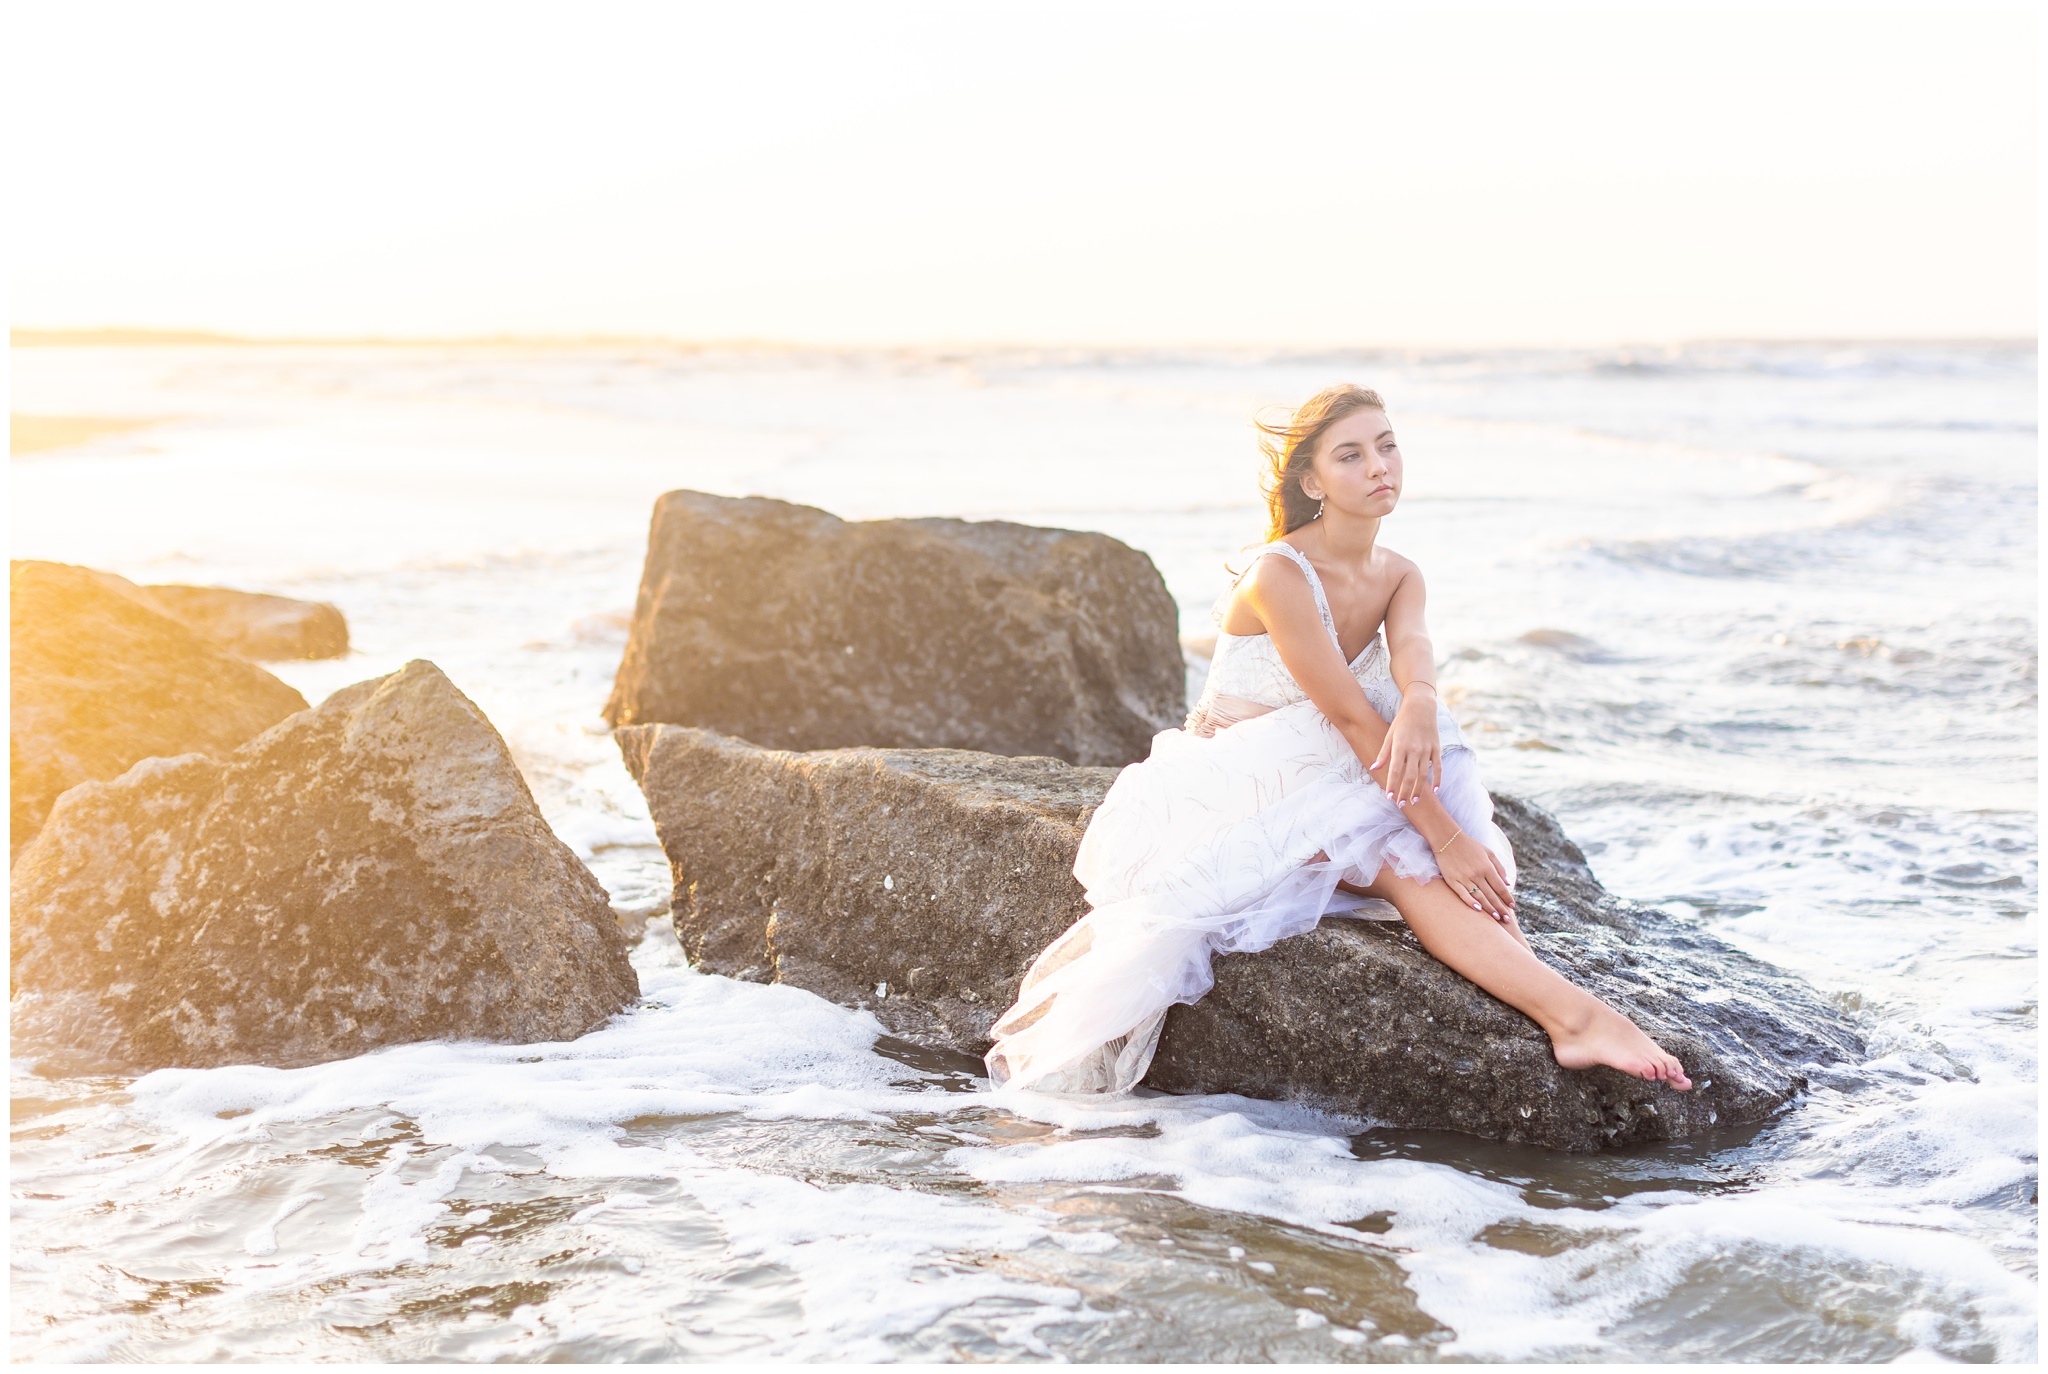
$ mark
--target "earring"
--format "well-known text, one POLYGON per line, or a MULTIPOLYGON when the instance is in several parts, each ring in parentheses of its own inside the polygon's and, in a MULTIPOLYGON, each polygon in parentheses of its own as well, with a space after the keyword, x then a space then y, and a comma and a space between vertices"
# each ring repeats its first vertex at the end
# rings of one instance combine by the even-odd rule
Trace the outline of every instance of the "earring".
POLYGON ((1323 516, 1326 505, 1326 499, 1319 499, 1317 515, 1317 519, 1323 516))

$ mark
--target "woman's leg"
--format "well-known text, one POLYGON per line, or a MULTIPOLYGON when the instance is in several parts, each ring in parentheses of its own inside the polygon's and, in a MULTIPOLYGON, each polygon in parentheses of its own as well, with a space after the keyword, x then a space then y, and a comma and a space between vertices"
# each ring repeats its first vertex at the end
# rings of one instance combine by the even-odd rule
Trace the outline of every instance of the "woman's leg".
POLYGON ((1664 1081, 1683 1091, 1692 1085, 1678 1060, 1660 1048, 1622 1014, 1557 973, 1533 954, 1521 932, 1465 905, 1439 879, 1420 884, 1384 868, 1364 894, 1391 901, 1431 955, 1494 996, 1533 1018, 1550 1037, 1557 1062, 1565 1068, 1585 1068, 1603 1064, 1651 1081, 1664 1081))
MULTIPOLYGON (((1506 919, 1495 922, 1506 930, 1526 949, 1534 951, 1511 910, 1506 919)), ((1381 897, 1379 893, 1369 887, 1357 885, 1341 879, 1336 885, 1340 890, 1364 897, 1381 897)), ((1324 856, 1319 853, 1315 860, 1320 861, 1324 856)))

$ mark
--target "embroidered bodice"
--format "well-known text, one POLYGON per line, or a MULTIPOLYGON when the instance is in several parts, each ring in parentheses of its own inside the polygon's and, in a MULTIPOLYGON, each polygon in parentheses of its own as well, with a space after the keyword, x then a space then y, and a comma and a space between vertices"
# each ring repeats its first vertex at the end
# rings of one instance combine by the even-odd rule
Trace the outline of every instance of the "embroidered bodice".
MULTIPOLYGON (((1234 635, 1221 630, 1230 597, 1226 595, 1213 613, 1218 630, 1210 671, 1203 691, 1185 726, 1191 733, 1206 737, 1236 722, 1304 701, 1308 696, 1291 675, 1268 634, 1234 635)), ((1376 712, 1391 723, 1402 702, 1402 694, 1394 682, 1383 633, 1377 632, 1349 666, 1376 712)), ((1323 585, 1308 557, 1289 543, 1277 541, 1260 550, 1254 557, 1287 556, 1305 574, 1327 631, 1342 647, 1323 585)), ((1440 739, 1444 748, 1467 747, 1456 722, 1439 700, 1437 714, 1440 739)))

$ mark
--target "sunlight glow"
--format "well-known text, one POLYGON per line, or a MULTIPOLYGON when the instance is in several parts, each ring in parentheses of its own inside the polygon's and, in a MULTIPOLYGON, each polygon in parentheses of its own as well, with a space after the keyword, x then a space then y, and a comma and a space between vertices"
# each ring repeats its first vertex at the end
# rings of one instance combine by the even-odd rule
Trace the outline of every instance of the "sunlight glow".
POLYGON ((1364 5, 238 4, 89 4, 21 6, 14 15, 13 321, 40 327, 134 326, 300 335, 639 334, 838 343, 995 342, 1270 345, 1555 343, 1693 337, 2031 336, 2035 330, 2036 22, 2032 10, 1400 9, 1364 5))

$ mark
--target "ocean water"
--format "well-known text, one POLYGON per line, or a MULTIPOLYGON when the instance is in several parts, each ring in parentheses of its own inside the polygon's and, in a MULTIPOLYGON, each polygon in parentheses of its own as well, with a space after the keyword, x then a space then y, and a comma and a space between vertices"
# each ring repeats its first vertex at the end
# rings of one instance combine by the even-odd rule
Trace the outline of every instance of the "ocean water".
POLYGON ((336 601, 357 641, 349 660, 276 668, 312 698, 420 656, 436 660, 503 731, 556 832, 588 859, 636 928, 643 1002, 573 1044, 414 1044, 322 1066, 95 1075, 26 1057, 13 1060, 12 1340, 16 1360, 2033 1360, 2037 1354, 2036 352, 2030 347, 1721 345, 1662 350, 1333 356, 367 348, 15 349, 16 411, 158 418, 156 426, 11 463, 13 555, 90 563, 146 581, 217 582, 336 601), (1104 530, 1152 555, 1198 644, 1231 554, 1260 536, 1250 415, 1343 379, 1386 394, 1409 461, 1408 493, 1384 539, 1423 564, 1446 693, 1495 784, 1555 809, 1614 891, 1694 916, 1740 947, 1806 975, 1856 1022, 1872 1052, 1760 1129, 1590 1159, 1376 1126, 1243 1099, 1147 1096, 1090 1106, 990 1093, 967 1061, 922 1053, 813 995, 693 973, 662 922, 668 879, 644 808, 597 716, 623 645, 652 498, 676 486, 801 500, 853 517, 948 514, 1104 530))

